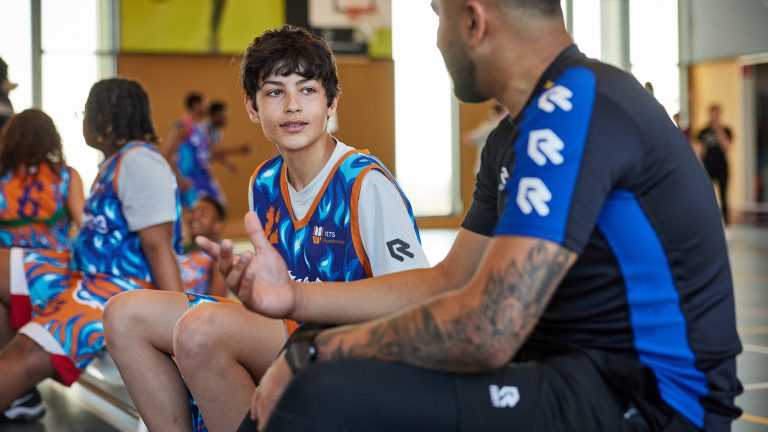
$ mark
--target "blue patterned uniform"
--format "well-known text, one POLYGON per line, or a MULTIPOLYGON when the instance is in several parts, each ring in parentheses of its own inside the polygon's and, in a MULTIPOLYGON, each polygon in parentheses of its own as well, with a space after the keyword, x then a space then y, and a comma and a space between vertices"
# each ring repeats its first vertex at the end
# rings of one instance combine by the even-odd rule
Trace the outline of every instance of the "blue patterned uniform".
POLYGON ((49 299, 66 289, 69 284, 69 234, 71 220, 67 205, 71 176, 70 168, 62 164, 53 168, 46 162, 30 169, 22 168, 6 173, 0 180, 0 247, 10 248, 10 274, 2 277, 9 277, 11 297, 11 325, 16 330, 29 321, 35 308, 43 307, 49 299))
MULTIPOLYGON (((371 170, 379 170, 392 182, 399 192, 418 236, 419 231, 409 202, 392 175, 380 161, 366 152, 350 149, 337 163, 330 173, 305 217, 299 221, 295 219, 290 202, 284 160, 281 155, 265 162, 255 170, 250 182, 253 201, 252 209, 258 216, 268 239, 285 261, 292 279, 304 281, 352 281, 372 276, 370 265, 359 234, 358 201, 364 175, 371 170)), ((190 401, 194 431, 201 432, 207 430, 194 398, 190 395, 190 401)), ((227 299, 188 293, 190 309, 201 303, 223 301, 227 299)), ((289 334, 298 327, 298 323, 286 319, 286 329, 289 334)))
POLYGON ((329 176, 306 216, 300 221, 295 220, 290 204, 284 163, 282 157, 277 157, 264 163, 254 174, 251 180, 253 196, 253 210, 259 217, 268 238, 284 259, 293 279, 304 281, 350 281, 372 276, 370 265, 361 240, 357 215, 359 193, 364 174, 371 170, 378 170, 388 177, 399 191, 418 236, 418 231, 410 204, 391 174, 375 157, 361 151, 350 151, 341 158, 329 176))
POLYGON ((20 175, 19 171, 6 173, 0 180, 0 247, 22 247, 53 250, 63 252, 68 251, 68 237, 71 221, 66 206, 71 175, 69 167, 63 165, 53 171, 46 162, 38 166, 34 174, 20 175))
MULTIPOLYGON (((103 163, 91 189, 91 194, 86 202, 83 226, 74 244, 73 257, 74 273, 69 288, 64 292, 50 301, 48 305, 21 330, 52 355, 52 362, 62 382, 69 385, 77 379, 82 371, 105 346, 102 320, 104 306, 111 297, 127 290, 154 287, 154 281, 148 261, 142 250, 138 233, 131 231, 124 216, 117 189, 117 185, 121 162, 127 153, 135 149, 144 148, 157 153, 157 149, 150 144, 135 141, 127 144, 103 163)), ((177 253, 181 251, 181 209, 177 191, 173 246, 177 253)))
POLYGON ((174 158, 174 162, 181 177, 188 183, 188 188, 182 192, 182 203, 185 209, 191 209, 198 200, 203 197, 210 197, 223 204, 225 200, 224 196, 210 169, 210 143, 208 134, 205 126, 199 124, 191 126, 190 132, 180 145, 174 158))

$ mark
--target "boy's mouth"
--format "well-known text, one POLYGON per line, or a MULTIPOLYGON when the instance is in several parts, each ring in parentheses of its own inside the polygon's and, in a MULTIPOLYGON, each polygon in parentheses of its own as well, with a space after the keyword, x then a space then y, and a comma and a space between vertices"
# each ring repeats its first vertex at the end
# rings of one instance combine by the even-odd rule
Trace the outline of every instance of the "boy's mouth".
POLYGON ((300 129, 307 125, 308 123, 301 121, 289 121, 281 124, 280 127, 290 130, 295 129, 300 129))

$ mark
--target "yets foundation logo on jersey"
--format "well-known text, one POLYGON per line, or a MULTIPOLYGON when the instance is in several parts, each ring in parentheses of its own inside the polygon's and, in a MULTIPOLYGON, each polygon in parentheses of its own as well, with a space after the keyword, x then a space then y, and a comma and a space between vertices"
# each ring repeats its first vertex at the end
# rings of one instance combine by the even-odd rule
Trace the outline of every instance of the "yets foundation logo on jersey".
POLYGON ((321 226, 314 226, 313 231, 312 238, 313 244, 318 245, 322 242, 328 244, 345 244, 345 240, 336 239, 336 232, 327 230, 321 226))
POLYGON ((313 231, 312 240, 315 245, 319 244, 323 237, 324 230, 323 227, 317 226, 313 226, 313 231))

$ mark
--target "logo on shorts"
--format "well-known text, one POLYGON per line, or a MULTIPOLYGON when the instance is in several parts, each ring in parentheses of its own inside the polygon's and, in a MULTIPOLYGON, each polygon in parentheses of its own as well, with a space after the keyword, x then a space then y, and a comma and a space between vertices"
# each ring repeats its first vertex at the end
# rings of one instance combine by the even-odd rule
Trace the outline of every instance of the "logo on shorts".
POLYGON ((496 408, 512 408, 516 406, 520 399, 519 389, 515 386, 506 386, 500 387, 496 385, 490 385, 489 388, 492 405, 496 408))

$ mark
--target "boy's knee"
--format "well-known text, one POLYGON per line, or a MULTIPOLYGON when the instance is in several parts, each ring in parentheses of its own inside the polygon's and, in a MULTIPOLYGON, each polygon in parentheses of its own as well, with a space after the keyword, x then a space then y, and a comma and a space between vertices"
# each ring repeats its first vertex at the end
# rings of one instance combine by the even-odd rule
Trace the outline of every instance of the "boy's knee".
POLYGON ((141 309, 142 303, 139 289, 122 293, 113 297, 108 301, 104 310, 103 321, 105 335, 108 345, 112 348, 121 341, 126 334, 135 334, 141 323, 141 309))
POLYGON ((213 351, 220 348, 217 339, 221 334, 221 320, 220 309, 214 304, 205 303, 196 306, 185 313, 177 323, 174 332, 174 352, 178 361, 182 362, 208 358, 213 351))

